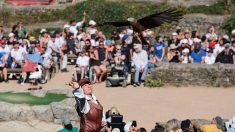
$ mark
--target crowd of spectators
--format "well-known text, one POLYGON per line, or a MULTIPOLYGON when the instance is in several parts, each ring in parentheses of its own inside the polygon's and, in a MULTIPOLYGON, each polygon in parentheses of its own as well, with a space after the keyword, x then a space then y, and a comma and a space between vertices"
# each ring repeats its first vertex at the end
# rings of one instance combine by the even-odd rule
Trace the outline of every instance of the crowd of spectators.
POLYGON ((207 33, 199 34, 199 32, 179 29, 168 37, 160 36, 154 36, 154 32, 150 30, 147 30, 141 33, 147 41, 143 43, 139 40, 138 35, 128 28, 112 32, 109 37, 105 36, 103 32, 99 30, 95 21, 91 20, 88 22, 88 26, 85 26, 86 20, 86 13, 84 12, 82 20, 78 22, 73 20, 63 26, 63 32, 56 31, 52 33, 48 33, 46 29, 42 29, 39 36, 30 36, 22 22, 20 22, 13 26, 12 30, 7 37, 1 25, 0 28, 0 69, 3 74, 5 83, 8 81, 7 72, 6 68, 22 68, 23 72, 21 76, 20 84, 24 84, 28 77, 26 73, 38 72, 38 66, 39 64, 42 72, 40 78, 42 82, 46 82, 47 78, 45 73, 45 69, 50 67, 60 59, 62 60, 62 72, 67 72, 67 66, 68 54, 74 54, 78 56, 76 63, 75 74, 75 78, 77 81, 77 72, 81 73, 81 78, 85 77, 87 72, 91 67, 95 70, 96 76, 96 82, 99 83, 104 80, 107 72, 107 67, 111 66, 112 67, 118 64, 124 66, 124 74, 130 73, 132 67, 134 69, 133 86, 139 86, 144 81, 149 69, 156 67, 159 63, 181 63, 185 64, 190 63, 198 63, 213 64, 218 62, 223 63, 235 64, 235 30, 232 31, 232 34, 219 36, 216 32, 213 26, 210 26, 207 33))

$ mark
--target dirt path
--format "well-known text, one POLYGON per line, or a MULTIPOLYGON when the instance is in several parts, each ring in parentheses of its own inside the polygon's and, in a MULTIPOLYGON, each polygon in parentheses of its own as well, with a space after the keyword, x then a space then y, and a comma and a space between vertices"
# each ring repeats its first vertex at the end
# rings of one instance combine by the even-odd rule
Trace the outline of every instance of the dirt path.
MULTIPOLYGON (((143 126, 149 130, 154 127, 155 122, 164 122, 170 119, 175 118, 180 119, 193 118, 197 118, 210 119, 218 114, 224 118, 230 118, 235 115, 235 98, 234 94, 235 92, 235 88, 218 88, 196 87, 184 87, 178 88, 169 86, 165 86, 161 88, 156 88, 152 89, 143 87, 144 86, 133 88, 135 87, 129 86, 126 88, 116 87, 118 88, 106 88, 103 83, 101 84, 94 84, 94 92, 104 107, 105 111, 109 109, 110 107, 115 106, 119 109, 120 113, 124 115, 124 120, 127 121, 134 119, 138 122, 139 126, 143 126)), ((65 82, 69 81, 71 77, 71 72, 68 73, 60 73, 48 83, 42 86, 45 89, 67 89, 70 87, 65 86, 65 82)), ((0 83, 0 91, 24 91, 30 86, 28 85, 22 86, 11 80, 9 84, 0 83)))

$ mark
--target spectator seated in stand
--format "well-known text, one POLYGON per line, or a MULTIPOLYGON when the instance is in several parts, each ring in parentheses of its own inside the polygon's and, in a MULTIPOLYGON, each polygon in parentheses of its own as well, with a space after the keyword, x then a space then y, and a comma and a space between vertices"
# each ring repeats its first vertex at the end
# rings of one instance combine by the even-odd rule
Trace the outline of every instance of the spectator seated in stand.
POLYGON ((206 55, 206 52, 202 50, 200 44, 196 44, 195 46, 194 44, 194 49, 191 53, 191 56, 193 60, 193 63, 203 63, 206 55))
POLYGON ((144 80, 147 74, 148 70, 148 56, 146 51, 144 50, 142 50, 142 45, 140 44, 136 44, 134 48, 135 50, 135 52, 133 54, 133 60, 132 58, 134 65, 135 69, 134 78, 134 87, 139 86, 140 86, 140 83, 144 82, 144 80), (142 73, 140 80, 139 81, 140 73, 142 73))
POLYGON ((7 82, 8 82, 7 76, 6 61, 5 57, 3 52, 0 52, 0 82, 4 81, 7 82))
POLYGON ((88 72, 89 64, 89 58, 86 54, 86 51, 84 50, 82 51, 81 51, 77 59, 76 64, 74 76, 75 81, 79 81, 78 77, 77 76, 78 72, 81 76, 80 79, 86 78, 85 77, 87 70, 88 72))
POLYGON ((24 66, 22 68, 22 79, 21 83, 22 85, 24 84, 26 79, 27 79, 27 73, 31 73, 31 76, 30 74, 29 79, 36 79, 34 80, 42 79, 42 67, 37 65, 42 63, 42 59, 40 55, 40 53, 35 51, 35 47, 29 47, 28 54, 27 54, 24 66))

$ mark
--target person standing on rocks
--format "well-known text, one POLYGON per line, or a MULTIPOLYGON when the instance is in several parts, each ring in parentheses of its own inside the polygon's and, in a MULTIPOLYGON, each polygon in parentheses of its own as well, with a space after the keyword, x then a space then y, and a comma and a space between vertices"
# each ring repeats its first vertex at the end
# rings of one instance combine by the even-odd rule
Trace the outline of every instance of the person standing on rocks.
POLYGON ((74 88, 73 94, 74 94, 76 102, 76 109, 78 114, 80 118, 80 128, 79 132, 100 132, 101 128, 106 125, 106 121, 102 121, 103 115, 103 107, 93 93, 93 89, 90 80, 86 78, 79 80, 79 83, 75 82, 71 82, 69 85, 73 88, 74 88))

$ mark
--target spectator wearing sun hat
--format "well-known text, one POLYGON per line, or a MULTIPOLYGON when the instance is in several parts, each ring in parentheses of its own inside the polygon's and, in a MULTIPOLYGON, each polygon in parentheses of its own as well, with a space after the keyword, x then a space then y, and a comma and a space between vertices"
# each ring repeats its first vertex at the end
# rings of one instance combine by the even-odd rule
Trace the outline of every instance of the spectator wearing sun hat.
POLYGON ((78 132, 78 128, 74 127, 73 126, 71 123, 71 121, 67 118, 66 118, 62 119, 62 121, 63 129, 62 129, 57 132, 78 132))
POLYGON ((212 49, 209 49, 208 48, 207 53, 205 57, 205 64, 214 64, 216 59, 214 55, 213 57, 213 50, 212 49))
POLYGON ((132 58, 134 65, 135 69, 134 78, 134 86, 140 86, 140 83, 143 82, 147 74, 148 70, 148 56, 146 51, 144 50, 142 50, 142 45, 140 44, 136 44, 134 48, 135 50, 135 52, 133 54, 133 60, 132 58), (142 73, 140 80, 139 79, 140 73, 142 73))
POLYGON ((189 54, 189 52, 190 52, 188 48, 185 48, 182 52, 182 56, 180 58, 181 63, 185 64, 190 63, 192 63, 193 59, 192 58, 189 54))

